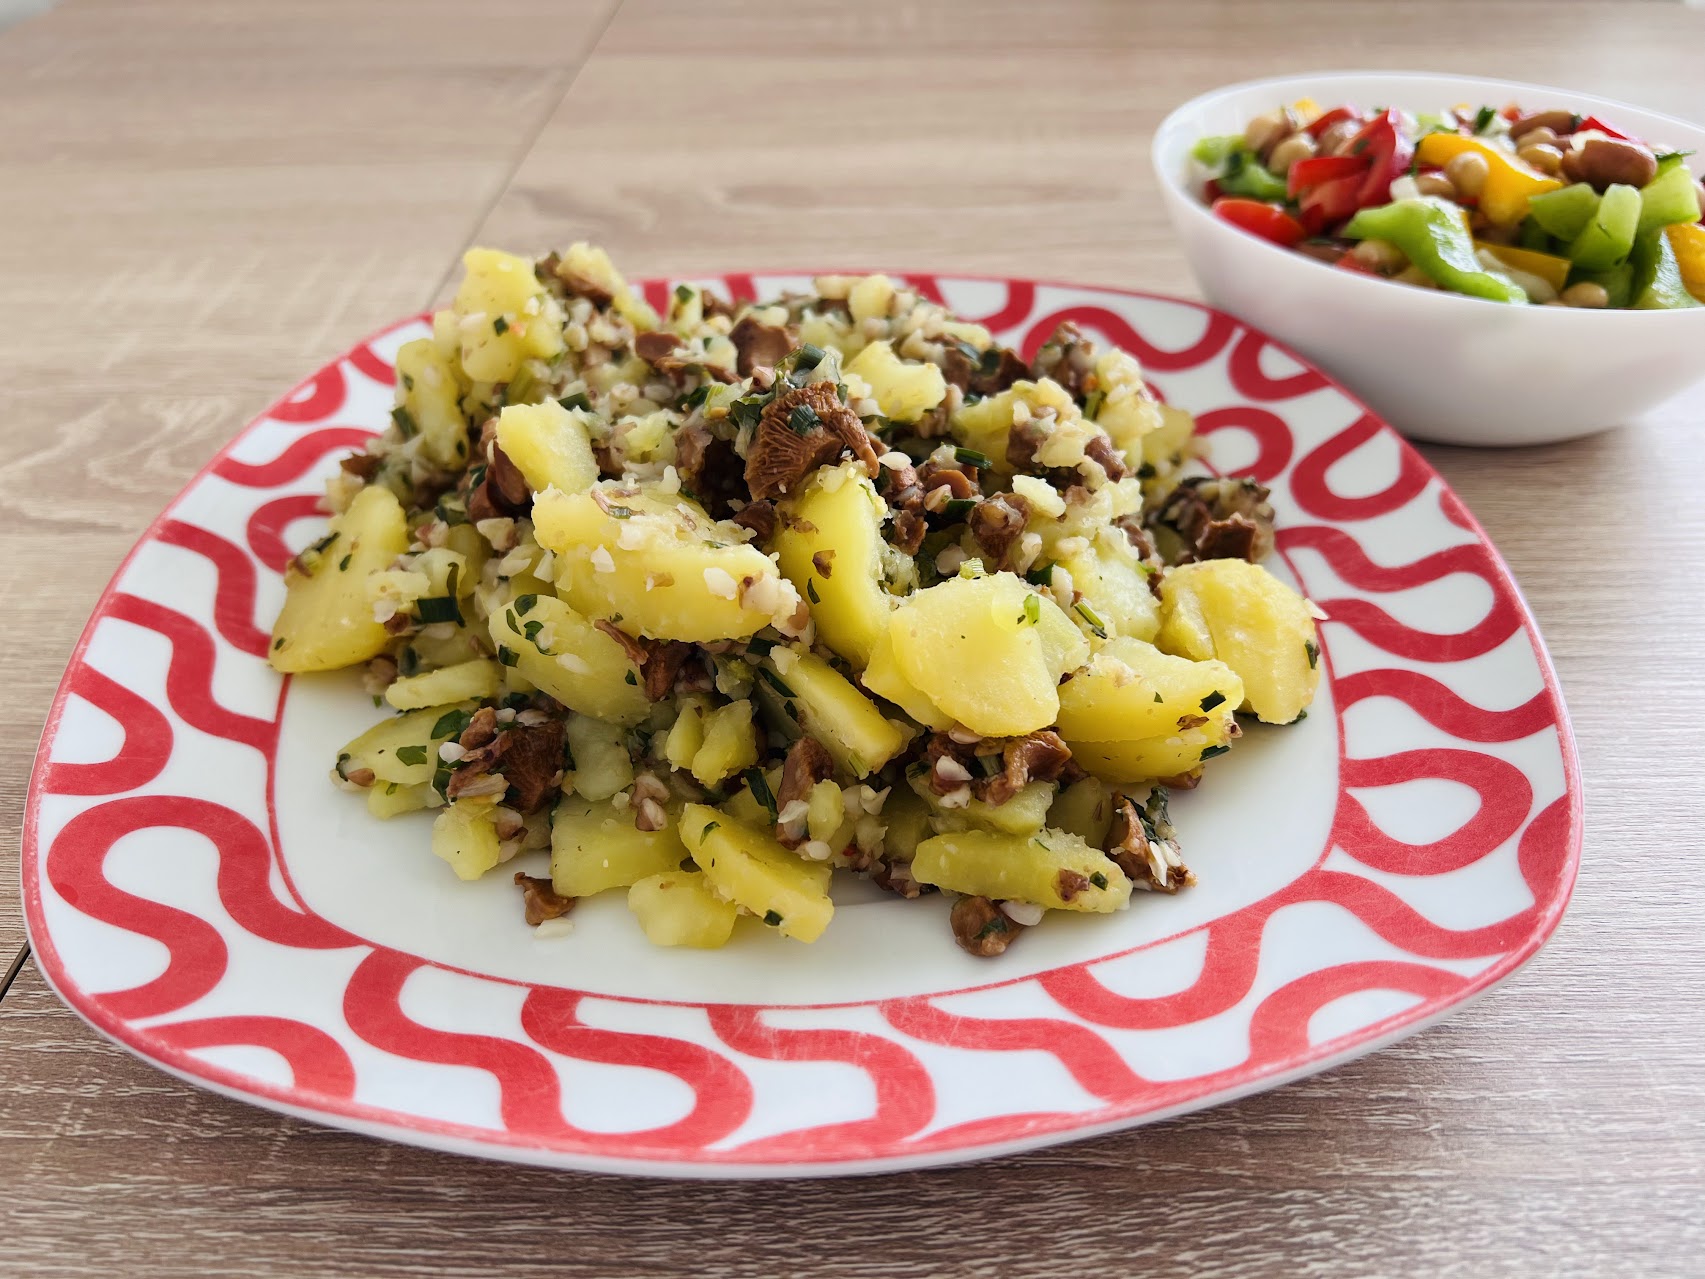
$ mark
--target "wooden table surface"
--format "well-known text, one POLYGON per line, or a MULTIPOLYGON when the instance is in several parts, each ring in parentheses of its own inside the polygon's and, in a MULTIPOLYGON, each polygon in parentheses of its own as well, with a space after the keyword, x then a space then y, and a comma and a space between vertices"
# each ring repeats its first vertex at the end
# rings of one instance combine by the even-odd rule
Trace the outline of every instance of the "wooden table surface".
POLYGON ((1705 13, 1670 3, 1449 4, 937 0, 844 6, 663 0, 213 4, 72 1, 0 34, 0 295, 13 337, 0 346, 0 598, 9 615, 0 684, 14 734, 0 745, 0 967, 20 959, 0 1011, 0 1276, 25 1275, 1248 1275, 1700 1274, 1705 1266, 1705 960, 1702 768, 1705 388, 1599 438, 1520 452, 1424 450, 1480 517, 1516 572, 1550 642, 1573 714, 1587 787, 1588 832, 1575 901, 1554 942, 1518 976, 1445 1024, 1369 1059, 1244 1102, 1135 1132, 965 1169, 816 1184, 671 1184, 553 1173, 443 1157, 291 1121, 192 1089, 110 1047, 56 1001, 23 950, 15 861, 27 773, 46 705, 89 608, 136 534, 213 451, 283 387, 386 321, 433 301, 469 241, 531 249, 590 237, 636 274, 828 262, 1026 274, 1193 292, 1155 199, 1145 138, 1170 105, 1223 81, 1317 67, 1423 68, 1564 83, 1705 119, 1705 13))

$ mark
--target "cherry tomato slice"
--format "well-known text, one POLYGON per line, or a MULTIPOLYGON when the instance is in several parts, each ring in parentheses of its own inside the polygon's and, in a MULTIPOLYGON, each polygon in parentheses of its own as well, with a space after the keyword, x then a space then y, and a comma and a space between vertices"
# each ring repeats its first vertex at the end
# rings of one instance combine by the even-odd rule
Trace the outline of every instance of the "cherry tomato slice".
POLYGON ((1250 233, 1283 247, 1293 247, 1305 237, 1304 227, 1277 205, 1242 197, 1223 197, 1214 201, 1211 208, 1215 215, 1250 233))

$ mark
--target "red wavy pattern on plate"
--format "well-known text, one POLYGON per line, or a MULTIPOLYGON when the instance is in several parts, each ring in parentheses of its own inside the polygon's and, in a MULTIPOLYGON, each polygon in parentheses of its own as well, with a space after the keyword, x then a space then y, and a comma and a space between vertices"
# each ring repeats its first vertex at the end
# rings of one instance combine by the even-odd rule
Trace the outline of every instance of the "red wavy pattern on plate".
POLYGON ((52 762, 43 779, 43 787, 52 793, 70 795, 102 795, 122 793, 148 784, 164 769, 173 749, 173 733, 169 719, 150 702, 87 664, 78 664, 68 672, 66 690, 110 716, 121 727, 123 742, 117 754, 99 763, 52 762))
POLYGON ((292 552, 283 537, 284 530, 292 523, 303 519, 325 518, 319 495, 297 494, 271 500, 256 508, 247 521, 245 535, 251 552, 265 567, 282 576, 292 556, 292 552))
POLYGON ((393 364, 382 357, 373 348, 372 342, 360 344, 350 352, 347 358, 352 365, 371 380, 389 386, 395 378, 395 368, 393 364))
POLYGON ((200 554, 212 562, 217 574, 214 620, 219 634, 233 647, 257 657, 266 657, 270 642, 268 634, 254 625, 253 615, 256 599, 256 573, 253 561, 241 548, 204 528, 166 519, 159 528, 159 540, 200 554))
POLYGON ((316 467, 324 458, 333 453, 346 453, 373 437, 374 431, 356 427, 331 427, 297 438, 280 454, 266 462, 250 463, 226 457, 215 465, 214 473, 235 484, 253 488, 271 488, 290 483, 316 467))
MULTIPOLYGON (((1420 846, 1380 829, 1354 796, 1341 792, 1333 835, 1351 857, 1383 872, 1438 874, 1507 846, 1511 837, 1532 902, 1476 929, 1439 927, 1392 888, 1361 875, 1316 866, 1270 896, 1203 926, 1202 969, 1184 990, 1151 999, 1123 996, 1081 963, 1033 979, 1059 1016, 963 1017, 940 1009, 931 996, 881 1001, 872 1010, 893 1035, 833 1024, 788 1030, 769 1023, 764 1006, 705 1006, 713 1042, 593 1027, 581 1020, 581 993, 531 986, 521 1003, 521 1039, 427 1027, 403 1012, 404 985, 430 962, 380 947, 360 962, 340 996, 332 1028, 258 1014, 137 1027, 133 1022, 187 1007, 228 977, 223 927, 237 927, 281 956, 362 942, 273 894, 273 850, 259 828, 228 807, 179 795, 128 794, 156 782, 178 742, 160 709, 88 666, 80 647, 58 699, 79 695, 120 721, 126 744, 103 764, 38 763, 25 847, 26 901, 42 961, 78 1009, 116 1036, 195 1075, 202 1069, 180 1051, 235 1043, 268 1047, 289 1061, 295 1083, 279 1097, 332 1119, 366 1117, 421 1135, 475 1131, 434 1115, 377 1112, 353 1102, 361 1070, 339 1040, 347 1032, 395 1060, 468 1067, 489 1073, 500 1089, 499 1122, 489 1141, 618 1159, 783 1165, 902 1157, 909 1151, 964 1151, 1209 1097, 1325 1052, 1309 1040, 1308 1019, 1338 998, 1373 989, 1415 994, 1417 1008, 1355 1033, 1362 1038, 1438 1010, 1490 978, 1466 978, 1425 961, 1485 959, 1488 974, 1525 957, 1561 909, 1578 851, 1578 793, 1549 800, 1536 815, 1528 776, 1481 747, 1560 728, 1554 688, 1506 711, 1473 705, 1442 680, 1391 667, 1335 676, 1337 711, 1369 698, 1395 698, 1455 743, 1341 761, 1343 787, 1446 780, 1473 788, 1480 804, 1458 831, 1420 846), (1096 1028, 1167 1033, 1228 1013, 1251 998, 1273 917, 1290 906, 1323 903, 1346 912, 1412 958, 1324 965, 1252 1002, 1247 1060, 1192 1080, 1147 1081, 1096 1028), (1024 1107, 935 1129, 940 1066, 919 1053, 925 1043, 986 1056, 1046 1051, 1107 1108, 1087 1116, 1024 1107), (41 796, 98 797, 58 829, 38 863, 64 907, 165 947, 165 970, 129 989, 88 995, 67 974, 40 908, 33 841, 41 796), (682 1119, 629 1133, 585 1132, 566 1121, 553 1057, 664 1072, 691 1089, 694 1104, 682 1119), (213 884, 228 920, 215 921, 120 890, 105 877, 106 856, 119 840, 153 828, 201 833, 218 851, 213 884), (803 1109, 787 1130, 731 1147, 727 1143, 765 1107, 763 1076, 747 1069, 751 1058, 777 1063, 840 1063, 869 1077, 875 1112, 860 1120, 813 1124, 803 1109)), ((364 441, 368 430, 333 424, 359 378, 387 382, 392 371, 368 343, 295 390, 267 416, 307 428, 264 463, 218 459, 208 472, 254 493, 228 532, 173 516, 150 535, 206 556, 217 571, 213 632, 165 605, 110 591, 97 614, 153 629, 172 643, 163 675, 172 712, 200 731, 273 756, 278 723, 232 712, 213 699, 210 674, 223 649, 254 655, 257 576, 248 554, 276 573, 287 562, 286 528, 318 511, 313 474, 333 451, 364 441)), ((1154 301, 1109 295, 1037 315, 1037 285, 1005 280, 1002 305, 979 319, 1030 355, 1066 319, 1124 345, 1161 376, 1222 358, 1236 399, 1201 414, 1202 431, 1248 429, 1257 439, 1256 477, 1286 481, 1305 515, 1339 526, 1422 506, 1431 475, 1415 455, 1365 414, 1335 434, 1299 432, 1287 402, 1331 386, 1314 370, 1274 379, 1259 368, 1266 339, 1213 312, 1182 348, 1147 338, 1130 318, 1154 301), (1345 497, 1325 477, 1338 462, 1362 472, 1389 467, 1381 492, 1345 497), (1368 446, 1395 450, 1394 468, 1368 446)), ((1348 527, 1301 527, 1283 512, 1281 551, 1316 550, 1346 587, 1323 637, 1330 673, 1332 627, 1343 624, 1391 656, 1446 664, 1488 652, 1524 626, 1522 611, 1494 553, 1478 541, 1393 567, 1374 563, 1348 527), (1488 585, 1493 602, 1484 619, 1458 635, 1435 635, 1404 624, 1369 598, 1439 582, 1465 572, 1488 585)), ((1457 528, 1479 532, 1455 496, 1440 488, 1437 511, 1457 528)), ((735 297, 754 293, 752 277, 732 274, 723 283, 735 297)), ((943 295, 937 276, 908 277, 926 297, 943 295)), ((669 281, 644 286, 654 304, 667 304, 669 281)))
POLYGON ((354 1094, 357 1076, 353 1061, 334 1037, 318 1028, 296 1020, 266 1016, 228 1016, 173 1023, 155 1027, 152 1034, 167 1046, 187 1050, 237 1046, 261 1047, 277 1053, 290 1067, 295 1088, 332 1098, 350 1098, 354 1094))

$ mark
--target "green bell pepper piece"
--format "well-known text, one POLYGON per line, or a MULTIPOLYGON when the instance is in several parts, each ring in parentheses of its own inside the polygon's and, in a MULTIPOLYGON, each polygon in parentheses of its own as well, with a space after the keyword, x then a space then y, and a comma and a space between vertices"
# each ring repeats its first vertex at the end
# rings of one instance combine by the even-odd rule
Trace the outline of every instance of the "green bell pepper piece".
POLYGON ((1286 181, 1267 170, 1256 157, 1240 146, 1227 154, 1224 168, 1217 179, 1221 189, 1226 195, 1243 196, 1265 201, 1284 201, 1287 197, 1286 181))
POLYGON ((1518 244, 1521 248, 1537 252, 1557 255, 1554 237, 1543 228, 1533 217, 1529 216, 1520 223, 1518 244))
POLYGON ((1456 205, 1437 197, 1419 197, 1361 210, 1352 218, 1341 234, 1356 240, 1379 239, 1392 243, 1408 257, 1410 262, 1443 288, 1467 295, 1500 302, 1521 303, 1528 301, 1525 291, 1507 277, 1484 270, 1477 259, 1473 242, 1456 205))
POLYGON ((1693 149, 1677 151, 1665 153, 1657 157, 1657 165, 1656 176, 1660 176, 1677 167, 1683 166, 1687 157, 1695 153, 1693 149))
POLYGON ((1674 223, 1693 223, 1700 220, 1701 210, 1698 188, 1691 172, 1680 164, 1657 176, 1639 191, 1641 204, 1636 233, 1638 237, 1657 228, 1674 223))
POLYGON ((1598 284, 1605 289, 1608 297, 1607 309, 1624 309, 1628 307, 1632 298, 1633 267, 1631 263, 1626 262, 1603 271, 1585 272, 1578 269, 1570 271, 1569 285, 1582 282, 1590 282, 1598 284))
POLYGON ((1191 153, 1193 159, 1206 166, 1217 168, 1222 165, 1233 150, 1243 146, 1242 138, 1238 135, 1211 135, 1201 138, 1193 147, 1191 153))
POLYGON ((1592 217, 1570 243, 1567 252, 1569 259, 1582 269, 1590 271, 1606 270, 1626 260, 1633 246, 1641 209, 1640 190, 1627 184, 1612 184, 1604 193, 1592 217))
POLYGON ((1685 287, 1674 251, 1667 235, 1660 226, 1637 235, 1628 265, 1631 269, 1631 308, 1636 309, 1680 309, 1700 306, 1685 287))
POLYGON ((1533 221, 1551 235, 1569 242, 1580 234, 1597 210, 1600 197, 1591 185, 1583 182, 1529 197, 1529 215, 1533 221))

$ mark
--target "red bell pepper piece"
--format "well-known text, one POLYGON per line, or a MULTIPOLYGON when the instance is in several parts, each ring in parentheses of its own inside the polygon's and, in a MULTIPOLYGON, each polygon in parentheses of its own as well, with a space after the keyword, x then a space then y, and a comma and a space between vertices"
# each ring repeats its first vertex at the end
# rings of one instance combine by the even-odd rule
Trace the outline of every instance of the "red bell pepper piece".
POLYGON ((1596 116, 1588 116, 1579 123, 1578 130, 1595 130, 1612 138, 1628 141, 1636 141, 1632 136, 1615 128, 1596 116))
POLYGON ((1249 198, 1237 197, 1223 197, 1214 201, 1211 207, 1214 214, 1245 231, 1284 247, 1293 247, 1305 237, 1304 227, 1278 206, 1249 198))
POLYGON ((1414 145, 1403 130, 1397 111, 1388 109, 1367 123, 1350 143, 1347 154, 1367 158, 1369 167, 1357 197, 1357 208, 1388 203, 1390 183, 1407 171, 1413 155, 1414 145))
POLYGON ((1315 157, 1294 162, 1287 176, 1287 194, 1292 200, 1326 182, 1362 173, 1368 164, 1362 157, 1345 155, 1315 157))
POLYGON ((1356 258, 1353 253, 1346 253, 1333 264, 1335 268, 1366 275, 1378 276, 1379 272, 1356 258))
POLYGON ((1356 171, 1321 184, 1304 193, 1299 201, 1301 224, 1310 235, 1317 235, 1346 221, 1362 206, 1358 203, 1365 178, 1363 170, 1358 167, 1356 171))
POLYGON ((1360 110, 1350 106, 1339 106, 1324 112, 1305 127, 1305 132, 1316 139, 1334 125, 1346 120, 1360 120, 1360 110))
POLYGON ((1217 179, 1210 179, 1204 183, 1204 199, 1211 204, 1223 197, 1223 189, 1217 179))

